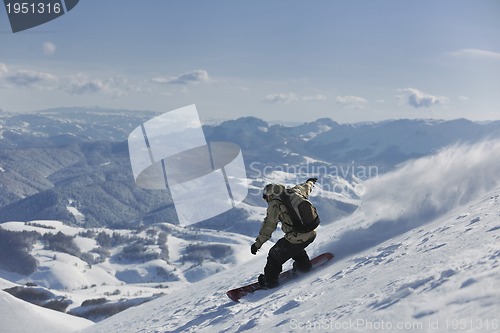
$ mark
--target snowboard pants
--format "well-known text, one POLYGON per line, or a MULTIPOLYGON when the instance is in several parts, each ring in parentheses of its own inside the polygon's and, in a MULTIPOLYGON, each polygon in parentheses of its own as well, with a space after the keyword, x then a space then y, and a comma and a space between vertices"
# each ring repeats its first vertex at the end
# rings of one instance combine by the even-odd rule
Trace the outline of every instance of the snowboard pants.
POLYGON ((291 243, 286 238, 281 238, 270 250, 267 258, 267 262, 264 271, 266 281, 272 282, 277 281, 280 273, 281 273, 283 264, 290 259, 294 259, 294 268, 300 271, 309 271, 311 268, 311 264, 308 256, 305 250, 306 247, 314 241, 315 237, 305 242, 297 244, 291 243))

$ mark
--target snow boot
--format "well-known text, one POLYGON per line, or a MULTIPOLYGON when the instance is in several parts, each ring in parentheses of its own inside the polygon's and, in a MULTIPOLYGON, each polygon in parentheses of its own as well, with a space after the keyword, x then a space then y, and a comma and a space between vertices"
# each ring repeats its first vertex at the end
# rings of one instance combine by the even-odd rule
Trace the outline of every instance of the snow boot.
POLYGON ((259 285, 260 285, 262 289, 271 289, 276 287, 279 286, 279 282, 278 280, 272 281, 267 281, 267 280, 264 274, 260 274, 258 278, 259 285))
POLYGON ((294 261, 293 265, 292 266, 292 270, 294 274, 299 273, 306 273, 310 271, 312 267, 312 265, 309 260, 306 262, 300 262, 294 261))

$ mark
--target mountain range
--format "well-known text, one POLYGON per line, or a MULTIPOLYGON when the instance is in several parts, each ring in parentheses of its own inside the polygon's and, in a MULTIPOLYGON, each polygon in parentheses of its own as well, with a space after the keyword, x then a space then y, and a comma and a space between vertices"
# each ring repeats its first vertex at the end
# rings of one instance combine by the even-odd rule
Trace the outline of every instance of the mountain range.
MULTIPOLYGON (((28 114, 0 113, 0 222, 41 220, 58 220, 69 224, 90 227, 104 226, 127 227, 131 225, 163 222, 176 223, 177 219, 171 198, 167 192, 143 190, 134 185, 126 141, 131 130, 158 114, 152 112, 82 108, 60 108, 28 114), (83 215, 72 214, 76 209, 83 215)), ((267 181, 271 181, 278 172, 291 174, 289 181, 296 183, 313 175, 319 176, 326 191, 338 196, 322 196, 327 217, 337 218, 349 214, 355 209, 358 196, 353 189, 359 181, 385 173, 404 161, 434 153, 449 145, 498 138, 500 134, 500 122, 476 123, 463 119, 450 121, 430 120, 398 120, 375 123, 340 124, 330 119, 321 119, 293 127, 270 124, 253 116, 203 126, 207 141, 230 141, 241 147, 251 185, 251 193, 246 200, 249 205, 263 206, 259 195, 255 195, 267 181)), ((246 211, 236 209, 223 216, 204 222, 202 226, 213 226, 234 230, 233 225, 227 225, 228 218, 238 222, 246 217, 246 211)))

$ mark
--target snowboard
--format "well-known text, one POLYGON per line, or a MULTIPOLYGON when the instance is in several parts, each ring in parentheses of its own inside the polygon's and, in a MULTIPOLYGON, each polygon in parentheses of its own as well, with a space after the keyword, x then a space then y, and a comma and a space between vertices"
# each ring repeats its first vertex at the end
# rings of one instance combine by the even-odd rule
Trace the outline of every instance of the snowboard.
MULTIPOLYGON (((239 302, 239 300, 246 295, 262 289, 258 282, 256 282, 251 284, 241 287, 227 291, 226 294, 230 299, 236 302, 239 302)), ((330 253, 323 253, 311 259, 312 270, 324 264, 334 258, 334 255, 330 253)), ((289 280, 295 277, 296 273, 292 270, 294 269, 290 269, 279 274, 279 279, 280 285, 289 280)))

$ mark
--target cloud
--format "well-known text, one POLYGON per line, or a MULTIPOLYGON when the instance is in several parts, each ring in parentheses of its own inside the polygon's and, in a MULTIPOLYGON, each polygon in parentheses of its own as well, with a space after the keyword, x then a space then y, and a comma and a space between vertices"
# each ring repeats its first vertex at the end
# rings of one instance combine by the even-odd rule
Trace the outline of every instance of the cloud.
POLYGON ((42 49, 44 54, 47 55, 51 55, 55 53, 56 49, 56 45, 50 42, 44 42, 42 45, 42 49))
POLYGON ((79 95, 94 94, 100 92, 104 90, 104 84, 101 80, 95 79, 91 79, 85 74, 80 73, 70 76, 67 80, 62 88, 68 93, 74 95, 79 95))
POLYGON ((210 80, 207 70, 195 70, 173 77, 157 77, 152 79, 153 82, 161 84, 172 84, 185 85, 195 83, 199 83, 206 82, 210 80))
POLYGON ((63 89, 70 94, 79 95, 106 93, 118 97, 126 95, 129 90, 135 90, 128 83, 126 79, 118 77, 105 79, 100 79, 90 78, 85 74, 80 73, 72 76, 68 79, 66 81, 63 89))
POLYGON ((286 104, 298 100, 298 97, 293 93, 278 93, 274 94, 270 94, 265 97, 264 102, 273 104, 278 103, 284 103, 286 104))
POLYGON ((0 63, 0 77, 8 73, 9 71, 7 65, 3 63, 0 63))
POLYGON ((98 78, 90 78, 87 74, 81 73, 68 76, 58 76, 48 73, 32 70, 23 70, 11 71, 5 63, 0 63, 0 87, 9 88, 19 87, 40 89, 45 90, 60 90, 75 95, 80 95, 104 93, 117 97, 123 96, 132 91, 140 91, 140 87, 131 86, 125 77, 114 77, 102 79, 98 78))
POLYGON ((500 53, 481 49, 466 48, 468 49, 462 49, 452 52, 449 53, 451 56, 459 58, 468 58, 487 59, 500 60, 500 53))
POLYGON ((303 101, 324 101, 328 98, 325 95, 317 94, 316 95, 304 96, 300 99, 303 101))
POLYGON ((326 96, 321 94, 303 96, 301 97, 294 93, 288 92, 286 93, 276 93, 267 95, 264 99, 263 102, 272 104, 281 103, 287 104, 291 102, 302 101, 306 102, 317 101, 324 101, 328 98, 326 96))
POLYGON ((105 85, 102 81, 96 80, 91 80, 93 81, 81 82, 73 82, 71 86, 68 87, 67 91, 72 94, 82 95, 85 94, 92 94, 107 90, 105 85))
POLYGON ((57 77, 51 74, 47 73, 30 70, 19 70, 14 73, 5 77, 6 81, 17 86, 27 87, 35 85, 42 82, 53 81, 57 79, 57 77))
POLYGON ((335 100, 337 104, 341 105, 343 107, 353 109, 361 109, 365 108, 368 103, 369 102, 365 99, 361 97, 349 95, 350 96, 337 96, 335 100))
POLYGON ((395 98, 404 101, 410 105, 416 108, 426 107, 430 107, 434 105, 439 105, 446 104, 449 99, 443 96, 436 96, 425 93, 415 88, 406 88, 397 90, 406 94, 402 96, 398 96, 395 98))
POLYGON ((171 80, 170 78, 158 77, 154 77, 156 78, 152 78, 151 81, 155 83, 162 84, 168 84, 171 80))

